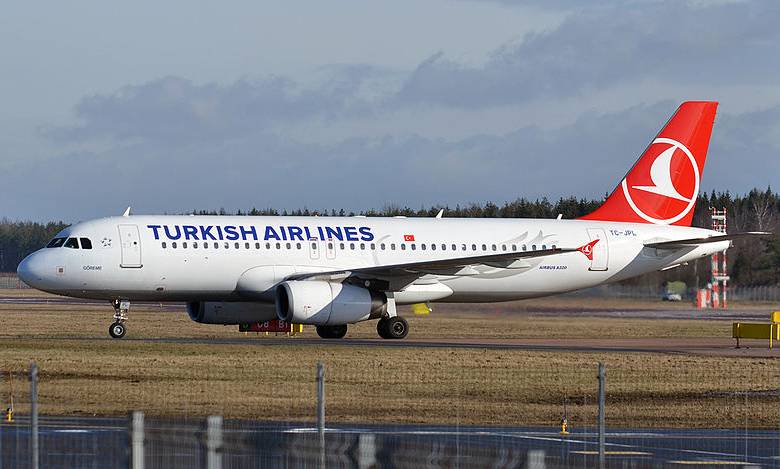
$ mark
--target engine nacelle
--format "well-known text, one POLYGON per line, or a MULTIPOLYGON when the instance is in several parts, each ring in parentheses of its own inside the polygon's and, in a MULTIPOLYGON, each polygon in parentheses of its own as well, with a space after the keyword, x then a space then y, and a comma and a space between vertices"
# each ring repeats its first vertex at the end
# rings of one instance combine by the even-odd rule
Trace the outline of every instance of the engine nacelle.
POLYGON ((277 317, 281 320, 298 324, 325 325, 340 325, 378 318, 387 310, 387 298, 385 294, 352 285, 325 281, 286 281, 276 286, 275 301, 277 317))
POLYGON ((248 302, 189 302, 186 306, 189 317, 196 322, 210 324, 242 324, 262 322, 275 319, 276 315, 274 305, 268 303, 248 302))

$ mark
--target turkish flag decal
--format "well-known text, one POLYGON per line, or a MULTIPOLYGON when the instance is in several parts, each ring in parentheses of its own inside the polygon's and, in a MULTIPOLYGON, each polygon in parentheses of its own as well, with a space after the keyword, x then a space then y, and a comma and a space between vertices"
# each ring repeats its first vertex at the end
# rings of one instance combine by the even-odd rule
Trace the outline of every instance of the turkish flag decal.
POLYGON ((404 241, 410 242, 414 242, 415 240, 415 236, 412 234, 405 234, 404 237, 404 241))

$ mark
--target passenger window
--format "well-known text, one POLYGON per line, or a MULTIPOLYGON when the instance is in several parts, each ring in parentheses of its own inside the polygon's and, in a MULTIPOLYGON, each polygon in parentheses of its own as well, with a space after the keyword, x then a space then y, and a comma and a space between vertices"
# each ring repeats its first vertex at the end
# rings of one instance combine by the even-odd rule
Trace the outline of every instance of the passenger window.
POLYGON ((79 249, 78 240, 77 238, 68 238, 63 247, 75 249, 79 249))
POLYGON ((406 247, 405 243, 401 243, 400 245, 400 249, 403 250, 407 249, 406 248, 406 247))
POLYGON ((328 243, 328 248, 329 250, 333 250, 334 248, 334 244, 331 242, 328 243))
POLYGON ((542 250, 546 250, 547 249, 546 245, 542 244, 544 245, 541 246, 542 250))
POLYGON ((491 247, 492 252, 493 251, 497 251, 497 247, 494 243, 491 247))
POLYGON ((421 250, 426 250, 426 244, 424 243, 422 244, 421 245, 421 250))
POLYGON ((177 244, 176 242, 172 242, 171 245, 173 249, 177 248, 177 244))
POLYGON ((311 246, 312 250, 316 250, 317 248, 317 244, 318 243, 315 242, 311 243, 311 246))
POLYGON ((92 249, 92 244, 90 239, 86 238, 80 238, 81 248, 84 249, 92 249))
POLYGON ((506 245, 502 245, 502 251, 507 251, 507 247, 506 245))
POLYGON ((410 245, 412 250, 416 250, 416 244, 412 244, 410 245))
POLYGON ((360 243, 360 248, 361 250, 365 250, 365 243, 360 243))
POLYGON ((511 250, 514 252, 517 251, 517 246, 516 244, 512 244, 511 246, 511 250))
POLYGON ((219 244, 216 242, 213 243, 215 249, 218 249, 219 248, 219 244))
POLYGON ((532 250, 532 251, 536 251, 536 246, 535 244, 531 246, 532 250))
MULTIPOLYGON (((432 244, 431 246, 431 250, 436 250, 436 244, 432 244)), ((442 246, 444 246, 443 244, 442 246)))
POLYGON ((527 246, 526 245, 522 245, 522 251, 526 251, 527 250, 527 246))
POLYGON ((286 249, 289 249, 287 250, 291 249, 291 242, 290 244, 289 242, 285 244, 286 249))
POLYGON ((487 248, 486 244, 483 244, 481 245, 482 251, 486 251, 487 249, 487 248))
POLYGON ((198 244, 197 242, 193 242, 193 249, 197 249, 198 248, 198 244))
POLYGON ((167 243, 163 241, 162 244, 162 248, 165 249, 167 248, 167 243))
POLYGON ((393 250, 397 249, 396 248, 396 245, 393 243, 390 244, 390 249, 393 250))
POLYGON ((377 249, 376 248, 376 245, 373 243, 370 244, 370 249, 373 250, 377 249))
POLYGON ((556 249, 556 245, 554 243, 551 247, 551 249, 556 249))
POLYGON ((203 249, 207 249, 209 245, 207 241, 206 243, 205 240, 202 244, 203 249))
POLYGON ((225 242, 224 244, 224 248, 227 249, 229 249, 230 246, 228 242, 225 242))
POLYGON ((345 245, 344 243, 340 243, 339 247, 342 251, 343 250, 345 249, 345 245))
POLYGON ((383 250, 387 249, 386 248, 386 247, 385 243, 381 243, 380 245, 380 249, 383 250))
POLYGON ((187 248, 187 242, 182 242, 182 248, 187 248))
POLYGON ((353 250, 355 249, 355 243, 350 243, 350 249, 353 250))
POLYGON ((296 249, 300 250, 301 248, 301 243, 296 243, 296 249))
POLYGON ((45 246, 48 248, 57 248, 61 247, 64 243, 66 239, 67 238, 54 238, 45 246))
POLYGON ((248 243, 245 243, 245 247, 246 249, 250 249, 250 243, 246 242, 248 243))
POLYGON ((265 246, 266 249, 271 249, 271 245, 270 243, 266 243, 265 246))
POLYGON ((255 249, 259 250, 260 248, 260 244, 261 243, 257 242, 255 244, 255 249))
MULTIPOLYGON (((465 251, 467 250, 467 246, 466 244, 462 244, 462 250, 465 251)), ((453 250, 455 249, 454 247, 453 250)))
POLYGON ((240 247, 240 245, 237 241, 234 245, 235 249, 239 249, 240 247))

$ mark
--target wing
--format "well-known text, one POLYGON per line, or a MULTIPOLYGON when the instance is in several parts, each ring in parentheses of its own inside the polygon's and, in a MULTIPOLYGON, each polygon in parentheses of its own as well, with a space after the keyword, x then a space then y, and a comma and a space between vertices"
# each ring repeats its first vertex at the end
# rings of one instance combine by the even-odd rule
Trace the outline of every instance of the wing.
POLYGON ((752 237, 761 237, 770 236, 774 233, 768 232, 743 232, 741 233, 726 234, 702 238, 694 238, 661 242, 645 243, 645 247, 661 249, 678 249, 699 246, 697 245, 703 244, 752 237))
POLYGON ((406 263, 355 268, 324 272, 303 273, 290 276, 288 280, 321 279, 332 281, 342 281, 348 278, 353 278, 372 282, 372 288, 388 291, 398 291, 425 275, 431 274, 446 275, 469 275, 469 272, 477 273, 472 266, 477 265, 487 265, 499 267, 507 267, 518 260, 543 257, 578 251, 577 248, 556 248, 551 249, 472 256, 406 263))

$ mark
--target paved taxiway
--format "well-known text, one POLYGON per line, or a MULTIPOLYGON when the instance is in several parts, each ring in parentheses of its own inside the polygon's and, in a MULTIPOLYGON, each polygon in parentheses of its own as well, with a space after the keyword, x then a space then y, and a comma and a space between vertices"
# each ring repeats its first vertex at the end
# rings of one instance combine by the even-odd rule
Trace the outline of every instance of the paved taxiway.
MULTIPOLYGON (((576 429, 565 437, 550 428, 396 425, 334 425, 326 427, 326 442, 329 460, 348 462, 363 445, 357 443, 361 435, 371 435, 371 445, 381 467, 394 458, 417 458, 441 462, 432 466, 452 466, 454 462, 466 463, 477 454, 503 461, 507 467, 525 462, 528 450, 544 450, 549 462, 575 467, 591 467, 597 462, 598 436, 594 428, 576 429)), ((780 468, 780 434, 775 431, 735 429, 710 430, 609 429, 606 434, 606 452, 609 467, 646 467, 690 465, 698 466, 727 465, 738 466, 755 465, 766 468, 780 468)), ((95 467, 111 467, 127 459, 128 431, 127 418, 41 418, 42 461, 49 467, 76 465, 95 467)), ((271 422, 225 421, 225 457, 234 458, 262 456, 268 463, 274 460, 289 461, 305 452, 306 436, 315 434, 317 429, 305 424, 271 422)), ((148 423, 147 461, 173 457, 169 462, 184 466, 198 460, 202 439, 198 436, 202 428, 199 422, 156 422, 151 419, 148 423), (172 446, 153 441, 160 438, 171 440, 154 428, 173 430, 181 442, 172 446)), ((5 450, 0 459, 8 463, 25 459, 28 435, 27 420, 19 419, 16 424, 0 426, 0 444, 5 450)))

